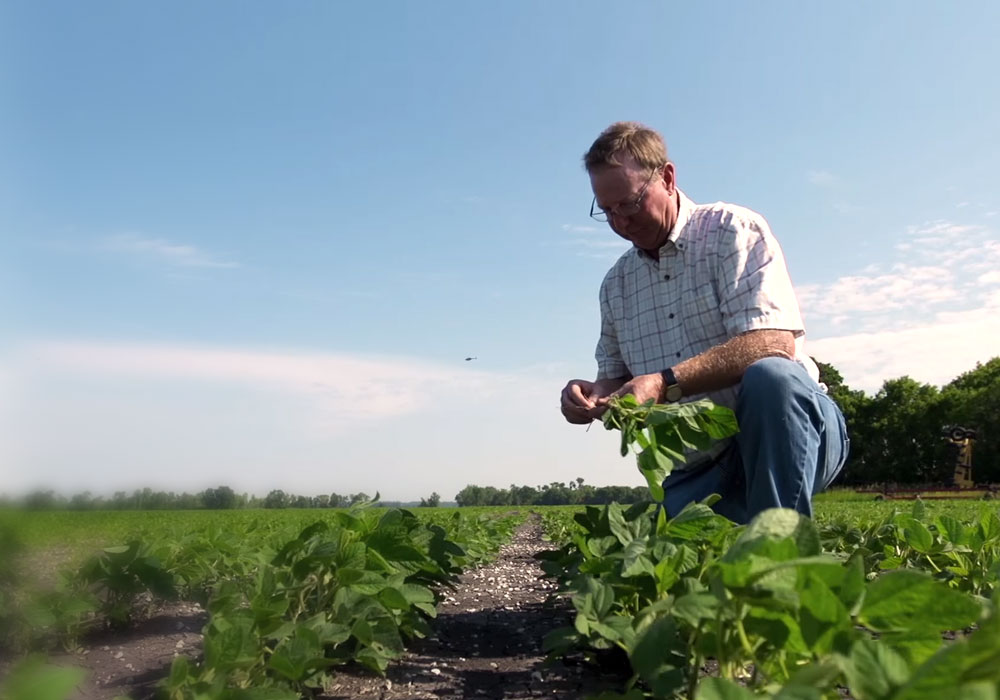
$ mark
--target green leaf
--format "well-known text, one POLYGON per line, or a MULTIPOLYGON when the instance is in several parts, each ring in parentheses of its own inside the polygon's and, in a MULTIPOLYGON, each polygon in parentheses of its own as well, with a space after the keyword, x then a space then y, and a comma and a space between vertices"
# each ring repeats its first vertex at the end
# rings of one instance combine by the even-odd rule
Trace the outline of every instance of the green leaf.
POLYGON ((839 599, 827 585, 818 576, 810 575, 800 591, 800 616, 799 625, 803 639, 816 656, 821 656, 833 650, 833 640, 838 630, 850 628, 850 621, 847 611, 839 599))
POLYGON ((889 646, 907 661, 910 667, 914 668, 924 663, 930 658, 941 648, 943 641, 939 631, 931 630, 923 632, 912 630, 897 632, 885 632, 880 634, 879 641, 889 646))
POLYGON ((409 610, 410 604, 403 592, 396 588, 392 587, 387 587, 379 593, 378 598, 382 604, 391 609, 398 610, 409 610))
POLYGON ((776 508, 763 511, 754 518, 722 558, 722 562, 733 562, 745 560, 751 555, 778 561, 814 556, 821 553, 821 549, 818 530, 810 519, 793 510, 776 508))
POLYGON ((620 504, 613 502, 608 505, 607 512, 608 521, 611 531, 622 545, 626 545, 634 539, 634 536, 629 525, 626 521, 620 504))
POLYGON ((909 678, 909 670, 904 659, 886 645, 870 640, 859 640, 853 645, 849 657, 844 665, 844 671, 852 695, 859 700, 887 700, 891 698, 896 689, 903 685, 909 678))
POLYGON ((624 577, 632 577, 647 574, 651 576, 656 576, 652 561, 646 556, 647 548, 645 539, 635 539, 630 542, 623 552, 623 568, 621 574, 624 577))
POLYGON ((666 529, 666 534, 677 538, 689 540, 702 540, 707 532, 725 525, 728 521, 714 512, 709 506, 699 503, 691 503, 686 506, 675 516, 668 521, 666 529))
POLYGON ((278 645, 268 661, 268 666, 290 680, 298 682, 307 679, 318 663, 322 663, 323 651, 318 637, 314 631, 305 625, 301 625, 296 628, 294 635, 287 641, 278 645))
POLYGON ((232 694, 225 696, 230 700, 299 700, 302 696, 298 693, 289 689, 273 687, 261 687, 263 688, 241 689, 231 691, 232 694))
POLYGON ((547 653, 553 652, 557 655, 561 655, 567 651, 575 647, 581 640, 580 634, 573 627, 561 627, 553 630, 544 636, 542 643, 542 650, 547 653))
POLYGON ((948 515, 940 515, 937 520, 939 527, 939 531, 943 538, 955 545, 965 544, 967 540, 965 526, 957 519, 948 515))
POLYGON ((677 652, 683 648, 683 644, 678 635, 676 626, 671 616, 661 616, 648 626, 637 639, 630 655, 630 662, 636 673, 646 682, 657 697, 670 697, 673 692, 684 685, 684 674, 680 668, 685 662, 685 657, 677 652))
POLYGON ((695 700, 755 700, 755 694, 727 679, 714 677, 703 678, 699 684, 695 700))
POLYGON ((941 631, 961 629, 977 620, 982 610, 981 605, 968 595, 933 580, 926 573, 910 570, 899 570, 882 575, 868 586, 858 618, 859 622, 877 631, 906 630, 930 630, 941 631))
POLYGON ((718 599, 715 595, 708 593, 692 593, 677 597, 670 612, 675 617, 686 622, 693 628, 698 629, 704 621, 716 619, 720 604, 718 599))
POLYGON ((934 544, 933 536, 927 527, 921 522, 914 520, 909 525, 904 528, 904 536, 909 546, 920 553, 929 553, 934 544))
POLYGON ((33 656, 20 661, 10 671, 0 690, 0 696, 6 700, 66 700, 87 674, 83 669, 68 667, 60 667, 48 664, 43 657, 33 656))
POLYGON ((259 651, 260 638, 254 633, 252 620, 248 616, 251 612, 247 610, 245 615, 234 615, 222 620, 214 619, 205 638, 204 648, 207 666, 216 666, 222 671, 237 668, 246 668, 256 663, 259 651))

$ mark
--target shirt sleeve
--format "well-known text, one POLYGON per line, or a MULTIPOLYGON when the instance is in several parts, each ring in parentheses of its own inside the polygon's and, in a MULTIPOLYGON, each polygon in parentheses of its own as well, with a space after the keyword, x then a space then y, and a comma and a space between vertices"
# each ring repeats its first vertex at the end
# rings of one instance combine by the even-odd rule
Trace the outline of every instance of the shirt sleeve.
POLYGON ((610 299, 610 276, 601 284, 600 295, 600 306, 601 330, 595 353, 598 368, 597 379, 619 378, 628 375, 628 369, 622 357, 616 329, 614 325, 610 299))
POLYGON ((730 337, 757 329, 776 329, 793 331, 796 337, 804 336, 804 326, 798 304, 781 249, 762 216, 748 210, 733 215, 728 234, 720 239, 718 282, 718 289, 725 328, 730 337))

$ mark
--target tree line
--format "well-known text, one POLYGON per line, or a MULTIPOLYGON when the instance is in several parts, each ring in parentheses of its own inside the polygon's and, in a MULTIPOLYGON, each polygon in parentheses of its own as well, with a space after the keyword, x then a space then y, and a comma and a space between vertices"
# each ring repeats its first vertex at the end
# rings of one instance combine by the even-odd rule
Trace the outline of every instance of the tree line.
POLYGON ((844 413, 851 441, 850 456, 836 484, 848 486, 883 484, 950 484, 956 463, 957 446, 944 437, 946 427, 960 426, 977 431, 972 454, 973 480, 980 484, 1000 482, 1000 356, 977 365, 940 388, 919 382, 907 376, 885 381, 873 396, 846 386, 840 373, 831 365, 819 362, 821 378, 844 413))
POLYGON ((599 505, 613 502, 624 503, 634 503, 649 500, 649 492, 647 487, 617 486, 594 486, 586 484, 581 476, 567 483, 553 482, 535 487, 526 485, 518 486, 513 484, 507 489, 488 486, 468 485, 456 495, 455 500, 458 506, 487 506, 504 505, 521 506, 544 505, 579 505, 586 504, 599 505))
MULTIPOLYGON (((20 505, 33 510, 158 510, 237 509, 330 508, 349 507, 355 504, 372 500, 365 492, 343 495, 334 493, 311 496, 289 494, 281 490, 273 490, 263 497, 245 493, 236 493, 231 487, 223 485, 216 488, 209 488, 197 493, 156 491, 150 488, 138 489, 130 493, 119 491, 109 498, 87 492, 77 494, 67 498, 51 490, 36 491, 17 501, 0 499, 0 505, 20 505)), ((397 505, 393 502, 384 505, 397 505)))

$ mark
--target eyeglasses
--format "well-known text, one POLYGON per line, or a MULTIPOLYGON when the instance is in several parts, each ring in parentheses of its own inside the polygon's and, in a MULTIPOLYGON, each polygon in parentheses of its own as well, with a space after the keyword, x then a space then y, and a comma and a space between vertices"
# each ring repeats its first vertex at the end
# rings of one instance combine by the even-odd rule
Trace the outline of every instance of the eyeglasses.
POLYGON ((660 173, 662 168, 656 168, 651 173, 634 200, 619 205, 609 209, 605 209, 597 205, 595 196, 592 202, 590 213, 590 217, 598 221, 607 222, 614 215, 622 217, 627 217, 635 215, 640 210, 643 199, 647 191, 655 176, 660 173))

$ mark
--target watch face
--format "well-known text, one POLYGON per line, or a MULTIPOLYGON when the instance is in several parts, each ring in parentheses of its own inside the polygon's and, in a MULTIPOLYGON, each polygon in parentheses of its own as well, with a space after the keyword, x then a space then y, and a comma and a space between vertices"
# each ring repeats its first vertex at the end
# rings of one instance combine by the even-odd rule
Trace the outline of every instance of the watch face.
POLYGON ((679 385, 672 385, 667 388, 666 393, 666 398, 668 402, 674 402, 679 401, 682 397, 682 391, 679 385))

